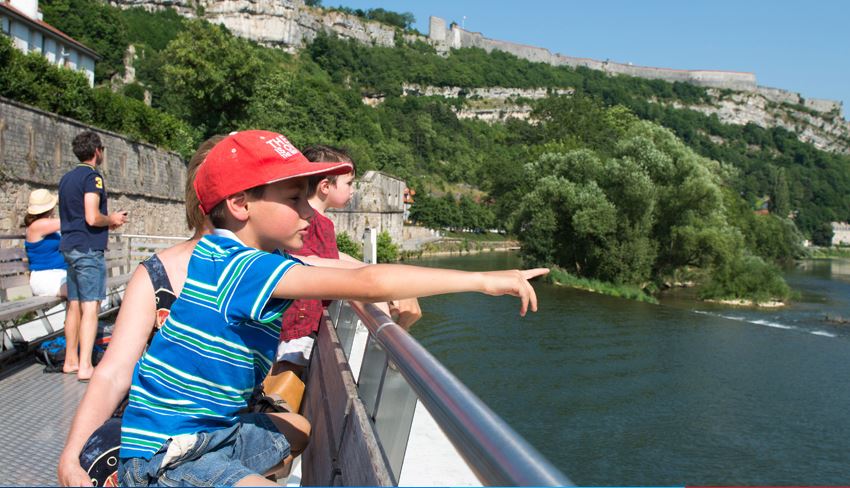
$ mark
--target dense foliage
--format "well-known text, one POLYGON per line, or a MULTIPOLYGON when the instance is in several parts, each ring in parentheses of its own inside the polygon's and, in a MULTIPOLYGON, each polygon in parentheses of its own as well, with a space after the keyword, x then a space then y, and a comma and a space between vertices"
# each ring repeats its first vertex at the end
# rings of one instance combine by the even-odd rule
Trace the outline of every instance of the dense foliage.
POLYGON ((108 81, 115 73, 124 73, 123 62, 124 52, 128 43, 128 26, 119 10, 100 2, 89 0, 44 0, 38 3, 45 22, 56 27, 98 53, 103 58, 95 64, 95 79, 98 83, 108 81))
POLYGON ((343 253, 362 261, 363 253, 362 245, 355 241, 345 232, 341 232, 336 235, 337 245, 339 252, 343 253))
MULTIPOLYGON (((672 106, 710 102, 706 90, 688 84, 639 79, 525 61, 505 53, 462 48, 443 58, 424 42, 398 42, 395 47, 369 47, 322 34, 295 56, 232 36, 225 28, 199 20, 186 20, 169 9, 154 14, 136 8, 122 11, 93 0, 44 0, 45 18, 102 53, 97 79, 104 82, 123 70, 120 63, 129 42, 135 46, 137 82, 122 87, 123 96, 102 88, 90 90, 79 75, 49 67, 36 56, 23 56, 0 43, 0 94, 190 154, 192 147, 212 134, 257 127, 285 132, 296 145, 327 143, 348 148, 362 172, 375 168, 404 178, 418 191, 411 218, 427 225, 458 229, 510 228, 519 234, 528 261, 559 265, 579 279, 600 279, 652 288, 683 271, 703 276, 705 296, 783 296, 788 292, 772 264, 799 256, 801 233, 819 243, 830 239, 829 220, 850 220, 850 157, 817 150, 786 130, 721 124, 717 118, 672 106), (535 123, 513 120, 499 125, 457 118, 456 111, 474 100, 402 95, 403 83, 440 86, 572 89, 574 96, 551 96, 533 103, 535 123), (769 201, 770 215, 753 215, 755 200, 769 201), (362 96, 383 96, 377 107, 363 104, 362 96), (150 97, 152 109, 138 101, 150 97)), ((413 17, 376 9, 354 14, 409 29, 413 17)))
POLYGON ((195 131, 178 118, 147 106, 143 102, 122 96, 102 87, 91 89, 86 78, 80 73, 50 65, 41 54, 32 53, 25 55, 13 47, 8 37, 0 36, 0 95, 52 112, 123 134, 186 154, 191 154, 197 136, 195 131))
MULTIPOLYGON (((734 183, 735 189, 749 202, 766 195, 771 197, 772 211, 783 216, 794 211, 797 226, 817 243, 826 244, 832 236, 827 222, 850 219, 850 158, 818 149, 797 139, 796 135, 782 128, 765 129, 754 124, 741 126, 721 123, 718 118, 690 110, 674 108, 670 102, 685 104, 707 103, 710 99, 704 88, 684 83, 672 83, 621 76, 609 76, 602 72, 583 68, 574 69, 529 62, 501 52, 487 53, 478 48, 454 50, 449 57, 436 56, 430 46, 419 44, 404 45, 393 48, 369 47, 321 35, 308 49, 312 58, 338 81, 352 84, 365 94, 399 95, 403 82, 427 85, 464 87, 571 88, 608 106, 622 105, 641 118, 653 121, 671 129, 690 147, 703 156, 734 165, 742 171, 734 183)), ((584 133, 606 137, 588 127, 584 133)))
MULTIPOLYGON (((628 111, 618 107, 607 109, 577 95, 548 101, 537 113, 543 130, 556 140, 565 140, 580 148, 544 154, 535 161, 525 165, 517 212, 513 214, 514 229, 523 244, 522 253, 533 264, 556 263, 574 275, 645 287, 662 282, 676 271, 685 268, 698 268, 713 276, 722 269, 731 280, 715 280, 712 287, 704 290, 706 296, 722 298, 756 295, 751 286, 742 285, 735 276, 758 269, 760 278, 770 277, 771 289, 757 288, 767 296, 785 298, 788 288, 771 286, 774 281, 783 282, 777 270, 753 253, 761 252, 769 259, 789 256, 797 241, 783 242, 773 236, 774 242, 748 246, 747 231, 755 241, 762 236, 743 224, 758 226, 746 218, 753 213, 732 214, 725 204, 724 186, 737 175, 736 169, 698 155, 668 130, 646 121, 640 121, 628 111), (580 123, 570 121, 583 113, 580 123)), ((769 216, 772 228, 786 226, 781 219, 769 216)))

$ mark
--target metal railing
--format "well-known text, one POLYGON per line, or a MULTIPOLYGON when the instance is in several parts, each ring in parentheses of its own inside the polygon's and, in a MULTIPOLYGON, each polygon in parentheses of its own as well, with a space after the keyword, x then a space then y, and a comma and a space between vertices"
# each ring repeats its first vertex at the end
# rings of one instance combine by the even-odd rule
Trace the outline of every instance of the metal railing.
POLYGON ((337 328, 343 348, 350 357, 358 318, 369 331, 369 339, 361 365, 359 384, 360 395, 375 424, 378 433, 397 480, 399 474, 415 405, 415 396, 424 405, 480 481, 486 485, 509 486, 565 486, 573 483, 509 426, 401 327, 374 305, 355 302, 335 302, 330 311, 331 320, 337 328), (413 403, 392 378, 394 372, 400 373, 415 395, 413 403), (393 430, 380 425, 382 410, 393 409, 393 413, 382 416, 391 419, 396 424, 393 430))

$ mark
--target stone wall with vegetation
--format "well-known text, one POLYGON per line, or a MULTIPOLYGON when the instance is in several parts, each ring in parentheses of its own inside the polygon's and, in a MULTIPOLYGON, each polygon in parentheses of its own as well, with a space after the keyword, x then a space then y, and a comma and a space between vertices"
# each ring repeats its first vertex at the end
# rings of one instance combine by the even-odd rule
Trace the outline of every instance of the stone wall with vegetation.
POLYGON ((0 234, 20 233, 30 191, 37 188, 46 188, 56 193, 61 176, 78 162, 71 149, 71 143, 76 134, 86 130, 99 132, 105 148, 105 159, 100 169, 104 177, 109 195, 109 210, 125 209, 129 212, 130 222, 122 232, 168 235, 187 235, 184 213, 185 164, 179 155, 80 123, 76 121, 5 99, 0 99, 0 214, 0 234))

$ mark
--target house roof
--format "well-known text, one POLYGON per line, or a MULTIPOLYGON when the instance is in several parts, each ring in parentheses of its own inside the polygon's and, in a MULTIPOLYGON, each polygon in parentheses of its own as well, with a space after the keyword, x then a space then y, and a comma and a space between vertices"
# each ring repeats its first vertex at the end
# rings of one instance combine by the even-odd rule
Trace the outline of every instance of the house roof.
POLYGON ((80 50, 91 56, 96 60, 102 59, 100 55, 92 49, 80 42, 40 19, 33 19, 21 11, 14 7, 7 1, 0 0, 0 11, 6 11, 13 17, 38 29, 71 44, 80 50))

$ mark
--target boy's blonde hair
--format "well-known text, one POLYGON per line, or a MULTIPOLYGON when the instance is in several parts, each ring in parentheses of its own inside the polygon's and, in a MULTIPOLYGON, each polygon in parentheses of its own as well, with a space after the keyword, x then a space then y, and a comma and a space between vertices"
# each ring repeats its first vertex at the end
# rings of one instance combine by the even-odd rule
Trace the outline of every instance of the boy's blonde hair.
MULTIPOLYGON (((356 166, 349 153, 344 149, 320 144, 317 144, 306 147, 301 153, 311 162, 346 162, 352 164, 352 173, 356 173, 356 166)), ((330 184, 336 184, 338 175, 321 175, 308 177, 308 196, 313 197, 316 193, 319 183, 324 180, 327 179, 330 184)))

